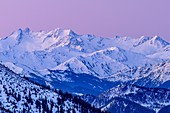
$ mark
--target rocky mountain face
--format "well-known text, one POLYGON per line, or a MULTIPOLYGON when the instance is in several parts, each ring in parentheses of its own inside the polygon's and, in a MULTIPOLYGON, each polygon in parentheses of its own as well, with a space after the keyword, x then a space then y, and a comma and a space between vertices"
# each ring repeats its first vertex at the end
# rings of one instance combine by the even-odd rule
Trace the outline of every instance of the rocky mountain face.
POLYGON ((79 98, 68 93, 64 93, 60 90, 56 89, 57 90, 52 90, 48 87, 42 86, 39 85, 29 81, 26 79, 21 77, 17 74, 0 64, 0 112, 3 113, 53 113, 58 112, 63 113, 67 112, 78 113, 85 113, 89 112, 100 113, 101 111, 97 109, 91 107, 90 105, 79 98))
POLYGON ((92 105, 103 110, 104 111, 109 111, 113 113, 143 113, 141 112, 150 113, 154 113, 160 111, 160 112, 164 109, 166 109, 170 103, 170 90, 166 89, 158 88, 148 88, 134 85, 130 84, 121 84, 117 86, 112 88, 112 89, 106 91, 98 96, 89 95, 87 94, 82 96, 81 98, 92 105))
POLYGON ((20 29, 14 32, 9 36, 5 38, 0 39, 0 62, 11 69, 16 73, 27 77, 32 80, 44 85, 49 86, 53 88, 60 88, 65 90, 64 86, 72 86, 66 90, 73 93, 75 88, 82 89, 82 91, 78 90, 78 92, 83 94, 88 93, 97 95, 110 88, 119 84, 123 82, 129 82, 133 84, 150 87, 160 87, 158 86, 169 88, 169 69, 163 69, 164 67, 168 68, 170 56, 169 43, 165 41, 158 36, 151 37, 147 37, 143 36, 138 39, 134 39, 130 37, 125 37, 105 38, 98 37, 91 35, 79 35, 75 33, 71 30, 64 30, 58 28, 48 32, 43 31, 37 32, 31 31, 28 27, 24 30, 20 29), (157 65, 165 71, 162 72, 161 70, 153 69, 152 68, 153 65, 157 65), (88 80, 88 77, 94 78, 89 82, 85 82, 81 83, 78 81, 84 81, 83 79, 88 80), (144 80, 148 83, 147 84, 139 82, 144 80), (161 66, 161 63, 166 63, 166 66, 161 66), (107 88, 105 84, 111 84, 107 88), (99 86, 94 84, 100 84, 104 84, 99 86), (155 81, 151 83, 152 79, 155 81))

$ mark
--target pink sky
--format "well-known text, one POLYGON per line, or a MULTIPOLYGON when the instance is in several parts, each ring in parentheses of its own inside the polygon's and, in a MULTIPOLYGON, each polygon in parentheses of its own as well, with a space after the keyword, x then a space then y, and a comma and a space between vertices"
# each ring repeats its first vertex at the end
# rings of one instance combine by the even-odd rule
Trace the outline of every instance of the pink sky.
POLYGON ((147 36, 151 36, 158 35, 170 43, 170 0, 0 0, 0 37, 5 37, 20 28, 24 29, 28 27, 34 31, 45 30, 49 31, 55 28, 67 28, 71 29, 78 34, 92 34, 103 37, 108 37, 112 38, 116 35, 123 36, 130 36, 135 38, 139 37, 143 35, 147 36))

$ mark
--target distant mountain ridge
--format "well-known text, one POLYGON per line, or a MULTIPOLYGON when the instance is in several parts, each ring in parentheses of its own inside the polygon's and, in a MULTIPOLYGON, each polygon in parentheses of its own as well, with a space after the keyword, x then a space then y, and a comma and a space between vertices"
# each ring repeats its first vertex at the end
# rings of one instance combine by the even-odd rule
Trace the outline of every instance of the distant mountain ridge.
POLYGON ((142 87, 130 84, 121 84, 108 90, 96 97, 92 95, 83 95, 81 98, 95 106, 97 108, 99 108, 103 110, 104 111, 110 111, 113 113, 135 113, 135 112, 140 113, 145 112, 152 113, 157 112, 164 107, 169 105, 170 103, 170 90, 158 88, 150 88, 142 87))
MULTIPOLYGON (((141 83, 136 80, 147 79, 147 73, 143 74, 138 78, 137 77, 139 73, 137 72, 132 73, 133 76, 129 75, 129 71, 133 71, 143 69, 142 72, 144 72, 144 68, 150 69, 153 65, 157 65, 167 61, 167 65, 169 65, 170 54, 169 47, 170 44, 159 37, 160 36, 148 37, 142 36, 140 39, 136 39, 129 37, 105 38, 97 37, 93 35, 79 35, 70 30, 71 29, 65 30, 58 28, 48 32, 44 31, 36 32, 33 31, 28 28, 24 30, 20 29, 14 32, 9 36, 3 39, 0 39, 0 62, 22 76, 24 75, 34 81, 42 83, 51 87, 57 88, 58 86, 53 84, 59 83, 64 84, 68 83, 73 84, 77 87, 82 87, 89 90, 98 87, 92 83, 96 83, 95 81, 91 81, 91 83, 81 84, 75 84, 78 83, 74 81, 76 75, 77 79, 81 81, 81 75, 86 75, 90 76, 99 83, 107 84, 111 82, 113 86, 117 85, 118 83, 127 82, 137 84, 141 83), (74 75, 68 77, 69 73, 71 73, 74 75), (85 85, 90 86, 85 88, 85 85), (62 74, 63 72, 67 75, 62 74)), ((159 82, 157 84, 149 84, 148 86, 158 87, 164 83, 169 84, 169 82, 165 81, 162 82, 161 80, 166 80, 158 77, 158 79, 152 78, 159 82)), ((165 77, 169 80, 169 75, 168 77, 169 69, 164 71, 165 74, 160 76, 165 77)), ((100 93, 106 89, 102 87, 96 91, 100 93)), ((158 76, 161 73, 155 73, 154 77, 158 76)), ((168 88, 168 85, 163 85, 168 88)), ((109 85, 108 89, 112 87, 109 85)), ((139 85, 146 86, 141 84, 139 85)), ((93 94, 93 90, 91 93, 93 94)))

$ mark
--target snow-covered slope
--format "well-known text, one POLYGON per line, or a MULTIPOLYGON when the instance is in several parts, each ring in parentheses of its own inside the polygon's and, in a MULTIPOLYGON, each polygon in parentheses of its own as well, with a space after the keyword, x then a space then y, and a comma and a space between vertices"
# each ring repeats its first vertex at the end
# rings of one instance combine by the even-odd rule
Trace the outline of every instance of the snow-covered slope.
POLYGON ((122 70, 122 71, 105 78, 106 79, 110 81, 122 81, 141 86, 152 87, 157 87, 170 88, 170 84, 168 87, 169 80, 170 82, 170 61, 168 60, 166 61, 165 61, 155 65, 146 65, 142 67, 134 67, 128 70, 122 70), (163 85, 167 84, 166 86, 163 85))
POLYGON ((70 94, 66 93, 62 93, 61 91, 57 90, 53 91, 46 87, 41 86, 33 83, 23 78, 16 74, 12 71, 0 64, 0 112, 21 113, 19 112, 25 113, 23 112, 34 113, 45 113, 43 112, 50 113, 60 112, 63 113, 70 112, 75 113, 90 112, 99 113, 100 111, 101 110, 94 109, 86 103, 76 97, 74 97, 70 94))
POLYGON ((159 52, 157 52, 153 54, 147 55, 147 57, 154 58, 166 59, 170 59, 170 45, 166 45, 168 46, 164 47, 164 49, 159 52))
POLYGON ((152 66, 144 68, 145 69, 139 68, 141 70, 140 72, 140 76, 144 76, 142 77, 141 77, 132 81, 131 83, 141 86, 152 87, 158 87, 170 89, 170 61, 167 61, 163 62, 159 64, 152 66))
POLYGON ((170 105, 170 90, 158 88, 151 88, 141 87, 133 85, 127 84, 121 84, 108 90, 101 94, 97 97, 89 95, 85 95, 81 98, 88 102, 95 106, 95 107, 100 108, 104 111, 110 111, 114 113, 128 113, 128 111, 130 112, 135 111, 139 113, 143 113, 142 112, 144 108, 146 111, 144 112, 154 112, 150 110, 155 110, 153 111, 157 112, 162 108, 165 106, 166 106, 170 105), (122 110, 121 112, 119 111, 122 110), (140 111, 141 109, 142 111, 140 111))
POLYGON ((136 66, 143 66, 147 64, 154 64, 160 60, 156 59, 151 59, 146 57, 142 54, 136 53, 130 51, 126 51, 120 48, 116 47, 111 47, 113 48, 109 48, 91 53, 91 54, 75 57, 61 64, 54 68, 52 69, 55 70, 67 70, 72 71, 76 73, 86 73, 95 75, 101 77, 109 76, 121 71, 122 70, 126 70, 136 66))

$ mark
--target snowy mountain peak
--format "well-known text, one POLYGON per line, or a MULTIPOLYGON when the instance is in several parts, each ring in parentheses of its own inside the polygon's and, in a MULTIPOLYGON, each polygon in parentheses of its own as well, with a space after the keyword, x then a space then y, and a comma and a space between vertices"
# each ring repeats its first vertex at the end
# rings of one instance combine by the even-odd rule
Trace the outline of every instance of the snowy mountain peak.
POLYGON ((24 32, 29 33, 31 31, 30 28, 26 27, 28 28, 25 28, 24 32))
POLYGON ((31 32, 30 28, 26 27, 28 28, 25 28, 24 30, 20 28, 16 31, 11 34, 10 36, 13 37, 11 36, 16 37, 16 36, 12 34, 19 34, 17 35, 25 34, 29 34, 27 33, 31 32))
POLYGON ((23 31, 20 27, 16 32, 19 31, 17 32, 22 32, 23 31))
POLYGON ((21 28, 19 29, 16 31, 15 31, 9 36, 7 37, 11 37, 15 38, 21 35, 23 31, 21 28))
POLYGON ((17 31, 15 31, 10 35, 6 38, 4 39, 11 38, 9 39, 10 41, 12 37, 13 38, 17 40, 15 41, 20 41, 22 39, 20 38, 25 38, 26 36, 24 35, 30 35, 28 34, 32 31, 28 28, 25 28, 23 31, 20 27, 17 31))
POLYGON ((151 37, 143 36, 142 35, 139 39, 133 46, 136 47, 142 44, 151 39, 151 37))
POLYGON ((150 43, 154 45, 165 47, 166 46, 170 44, 158 36, 155 36, 152 38, 150 43))
POLYGON ((163 40, 160 36, 156 35, 151 39, 155 40, 159 40, 162 41, 163 40))
POLYGON ((140 38, 139 39, 133 46, 136 47, 143 44, 147 42, 149 42, 149 44, 153 45, 159 48, 164 47, 170 44, 161 38, 162 37, 157 36, 151 37, 143 36, 140 38))
POLYGON ((48 34, 54 34, 54 35, 63 37, 68 36, 72 36, 77 35, 74 31, 70 29, 65 29, 57 28, 53 30, 48 32, 48 34))
POLYGON ((69 36, 70 35, 76 35, 76 34, 73 30, 69 29, 67 31, 69 36))

